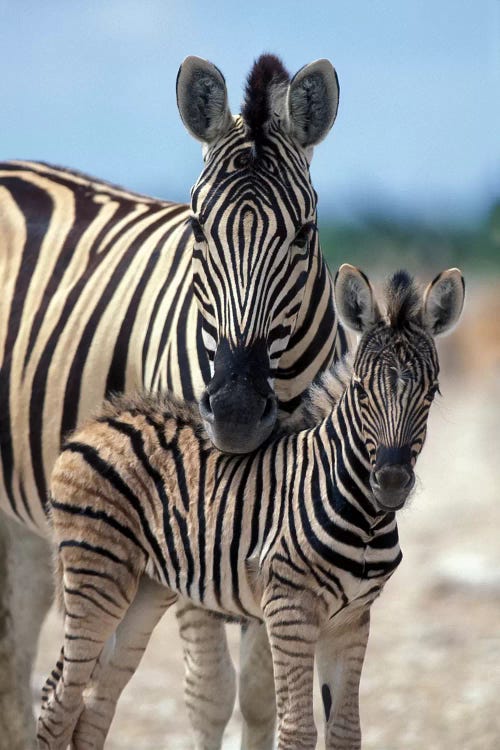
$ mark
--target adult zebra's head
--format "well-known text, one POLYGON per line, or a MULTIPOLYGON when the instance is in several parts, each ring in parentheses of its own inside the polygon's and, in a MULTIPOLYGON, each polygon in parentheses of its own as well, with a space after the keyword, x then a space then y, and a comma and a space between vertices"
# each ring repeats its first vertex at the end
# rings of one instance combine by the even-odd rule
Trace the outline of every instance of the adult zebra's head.
POLYGON ((368 278, 359 270, 345 263, 340 269, 335 280, 335 297, 338 315, 343 324, 362 334, 353 367, 353 419, 359 423, 371 464, 370 485, 377 504, 382 511, 395 511, 402 507, 414 485, 414 465, 424 443, 429 408, 438 389, 439 367, 434 337, 446 333, 457 323, 463 307, 465 288, 462 273, 456 268, 441 272, 421 295, 410 275, 402 270, 392 276, 386 287, 383 314, 375 301, 368 278))
POLYGON ((310 181, 309 166, 313 147, 324 138, 335 120, 338 101, 338 82, 331 63, 322 59, 301 69, 291 80, 278 58, 264 54, 255 64, 248 78, 242 114, 234 117, 230 114, 224 77, 212 63, 189 56, 180 67, 177 83, 177 97, 180 114, 189 132, 203 143, 204 170, 191 192, 194 290, 200 313, 203 341, 211 366, 211 378, 200 400, 200 411, 214 445, 227 452, 240 453, 256 449, 271 433, 277 417, 277 397, 273 385, 281 355, 286 351, 302 304, 313 307, 314 300, 304 299, 305 283, 317 260, 316 195, 310 181))

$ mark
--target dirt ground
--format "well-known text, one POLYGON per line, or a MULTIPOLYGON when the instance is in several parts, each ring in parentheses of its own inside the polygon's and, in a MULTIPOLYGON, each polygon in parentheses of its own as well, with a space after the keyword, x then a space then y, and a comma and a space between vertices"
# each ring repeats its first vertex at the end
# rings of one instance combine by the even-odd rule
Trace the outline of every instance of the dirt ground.
MULTIPOLYGON (((497 362, 480 363, 480 378, 462 377, 457 384, 443 377, 443 398, 438 400, 431 414, 427 444, 417 467, 419 486, 409 508, 401 512, 399 525, 404 561, 372 609, 372 628, 361 685, 363 747, 367 750, 500 750, 500 735, 500 372, 497 362)), ((187 750, 192 747, 186 713, 183 705, 181 652, 174 613, 169 611, 157 629, 141 666, 123 695, 106 747, 110 750, 187 750)), ((33 684, 37 692, 54 663, 62 640, 57 614, 51 613, 41 638, 44 647, 37 664, 33 684)), ((225 735, 224 750, 239 748, 240 720, 237 709, 225 735)), ((443 370, 449 369, 456 356, 451 342, 445 346, 443 370)), ((238 649, 238 627, 228 627, 235 656, 238 649)), ((320 705, 316 699, 319 736, 322 724, 320 705)), ((469 365, 476 369, 479 363, 473 360, 469 365)))

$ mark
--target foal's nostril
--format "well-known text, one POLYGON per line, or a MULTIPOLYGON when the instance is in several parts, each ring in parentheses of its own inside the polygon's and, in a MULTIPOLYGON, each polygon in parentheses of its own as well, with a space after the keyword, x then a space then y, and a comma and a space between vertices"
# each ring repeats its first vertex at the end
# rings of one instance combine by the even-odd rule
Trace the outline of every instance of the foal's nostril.
POLYGON ((413 486, 415 482, 415 476, 412 471, 411 473, 408 473, 408 478, 406 483, 404 487, 404 489, 411 489, 413 486))

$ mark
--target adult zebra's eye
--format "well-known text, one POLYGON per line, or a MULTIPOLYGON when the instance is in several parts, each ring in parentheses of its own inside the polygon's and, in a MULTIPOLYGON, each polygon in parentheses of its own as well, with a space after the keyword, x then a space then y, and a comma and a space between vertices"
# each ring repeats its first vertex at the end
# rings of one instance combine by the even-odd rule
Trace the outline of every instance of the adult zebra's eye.
POLYGON ((251 159, 251 149, 249 152, 248 150, 238 154, 234 157, 233 164, 235 169, 244 169, 249 166, 251 159))
POLYGON ((293 244, 301 248, 305 248, 309 243, 314 225, 312 222, 308 222, 308 223, 302 226, 297 233, 294 239, 293 244))
POLYGON ((200 223, 196 217, 191 217, 190 222, 194 237, 197 243, 203 243, 207 241, 200 223))

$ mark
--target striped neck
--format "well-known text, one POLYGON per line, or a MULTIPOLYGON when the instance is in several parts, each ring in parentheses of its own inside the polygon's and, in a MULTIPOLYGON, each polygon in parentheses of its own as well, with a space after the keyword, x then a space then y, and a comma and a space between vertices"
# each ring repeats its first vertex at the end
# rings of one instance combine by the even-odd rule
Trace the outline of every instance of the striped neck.
POLYGON ((371 468, 361 432, 361 425, 357 411, 354 387, 351 381, 330 414, 314 428, 298 435, 290 447, 300 458, 300 470, 296 476, 287 475, 294 486, 292 502, 288 507, 288 536, 298 563, 320 571, 334 582, 339 597, 346 603, 351 595, 341 579, 344 572, 358 580, 385 577, 391 573, 401 559, 395 513, 380 513, 375 506, 369 482, 371 468))
POLYGON ((316 455, 320 455, 323 472, 328 479, 329 497, 335 511, 345 519, 353 522, 368 534, 385 519, 392 520, 394 513, 383 513, 376 507, 370 485, 371 465, 362 429, 353 380, 349 384, 332 411, 313 432, 318 448, 316 455), (331 453, 327 458, 324 452, 327 447, 331 453))

